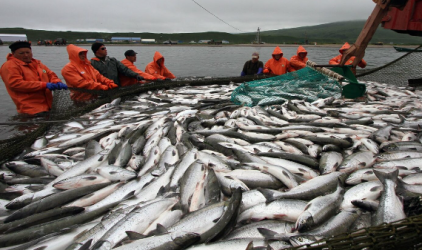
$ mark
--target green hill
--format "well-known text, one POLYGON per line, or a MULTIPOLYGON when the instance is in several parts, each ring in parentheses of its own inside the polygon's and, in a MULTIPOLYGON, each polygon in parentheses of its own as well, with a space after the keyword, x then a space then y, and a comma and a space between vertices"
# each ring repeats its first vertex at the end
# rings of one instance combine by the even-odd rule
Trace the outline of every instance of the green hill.
MULTIPOLYGON (((153 39, 160 43, 165 40, 171 40, 182 41, 186 43, 191 41, 206 40, 226 40, 233 44, 244 44, 251 43, 256 37, 256 33, 247 33, 235 34, 220 32, 186 33, 117 33, 82 32, 74 31, 57 31, 35 30, 20 28, 0 28, 0 33, 21 34, 26 34, 29 40, 33 41, 44 40, 53 40, 57 38, 63 38, 70 42, 75 42, 77 39, 98 38, 109 40, 113 37, 137 37, 153 39)), ((261 40, 267 43, 305 43, 306 40, 311 43, 316 42, 319 44, 336 43, 342 43, 346 41, 354 43, 366 22, 365 21, 351 21, 339 22, 310 26, 287 29, 274 30, 261 32, 261 40)), ((399 33, 379 27, 372 40, 371 43, 382 42, 385 44, 422 44, 422 38, 399 33)))
MULTIPOLYGON (((301 27, 289 29, 284 29, 261 32, 262 40, 266 41, 264 37, 285 36, 300 38, 302 40, 308 39, 309 42, 319 41, 325 43, 342 43, 347 41, 353 44, 363 28, 366 21, 360 20, 358 21, 348 21, 331 23, 312 26, 301 27)), ((422 44, 422 38, 411 36, 407 34, 402 34, 389 30, 385 29, 380 26, 374 35, 371 41, 372 43, 381 42, 385 44, 393 43, 396 44, 422 44)))

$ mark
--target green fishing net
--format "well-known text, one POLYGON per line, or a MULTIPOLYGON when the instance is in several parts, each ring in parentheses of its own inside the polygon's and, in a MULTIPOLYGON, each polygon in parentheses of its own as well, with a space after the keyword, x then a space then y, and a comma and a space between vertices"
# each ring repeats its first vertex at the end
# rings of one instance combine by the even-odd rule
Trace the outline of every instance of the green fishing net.
POLYGON ((277 104, 281 104, 289 100, 297 99, 304 100, 308 102, 312 102, 322 98, 333 97, 337 98, 341 97, 342 88, 339 82, 317 71, 310 67, 305 67, 303 69, 278 76, 244 83, 234 90, 231 96, 231 101, 236 104, 250 107, 258 105, 261 106, 277 104))

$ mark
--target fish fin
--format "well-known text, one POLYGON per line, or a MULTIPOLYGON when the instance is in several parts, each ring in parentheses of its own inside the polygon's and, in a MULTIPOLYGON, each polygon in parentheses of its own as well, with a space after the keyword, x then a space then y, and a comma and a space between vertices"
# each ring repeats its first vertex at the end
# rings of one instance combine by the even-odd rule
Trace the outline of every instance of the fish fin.
POLYGON ((385 183, 387 179, 391 179, 393 182, 397 183, 398 175, 398 170, 397 168, 393 171, 387 172, 376 169, 374 169, 374 173, 377 177, 383 184, 385 183))
POLYGON ((157 223, 156 232, 156 234, 165 234, 169 232, 167 230, 162 224, 158 223, 157 223))
POLYGON ((91 239, 89 240, 82 245, 78 250, 89 250, 92 243, 93 239, 91 239))
POLYGON ((275 200, 273 194, 270 190, 264 189, 259 187, 259 188, 256 189, 263 194, 266 199, 267 204, 268 203, 271 202, 275 200))
POLYGON ((366 163, 364 162, 360 162, 358 165, 362 168, 364 168, 366 165, 366 163))
POLYGON ((122 201, 132 198, 134 195, 135 191, 132 191, 129 193, 120 200, 122 201))
POLYGON ((39 247, 34 249, 35 250, 43 250, 47 248, 49 246, 43 246, 39 247))
POLYGON ((126 233, 130 240, 137 240, 145 238, 146 236, 134 231, 126 231, 126 233))
POLYGON ((382 191, 384 189, 380 186, 376 186, 374 187, 373 187, 369 190, 372 192, 382 191))
POLYGON ((157 196, 161 196, 165 194, 167 189, 166 187, 162 186, 161 187, 158 192, 157 195, 157 196))
POLYGON ((253 242, 254 241, 250 241, 247 246, 245 250, 253 250, 254 249, 253 242))
POLYGON ((277 232, 273 231, 269 229, 263 228, 257 228, 257 229, 262 236, 267 240, 271 240, 276 239, 277 232))
POLYGON ((87 176, 89 177, 84 177, 81 179, 88 180, 95 180, 98 178, 95 176, 87 176))

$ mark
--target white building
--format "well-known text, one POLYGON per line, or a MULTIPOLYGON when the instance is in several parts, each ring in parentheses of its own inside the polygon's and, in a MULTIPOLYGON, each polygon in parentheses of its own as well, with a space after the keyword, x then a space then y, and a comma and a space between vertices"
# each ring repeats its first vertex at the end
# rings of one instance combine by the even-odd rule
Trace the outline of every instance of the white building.
POLYGON ((156 40, 154 39, 141 39, 141 43, 156 43, 156 40))
POLYGON ((212 40, 199 40, 198 43, 205 44, 206 44, 212 40))
POLYGON ((0 39, 4 42, 9 42, 24 41, 28 41, 26 34, 0 34, 0 39))

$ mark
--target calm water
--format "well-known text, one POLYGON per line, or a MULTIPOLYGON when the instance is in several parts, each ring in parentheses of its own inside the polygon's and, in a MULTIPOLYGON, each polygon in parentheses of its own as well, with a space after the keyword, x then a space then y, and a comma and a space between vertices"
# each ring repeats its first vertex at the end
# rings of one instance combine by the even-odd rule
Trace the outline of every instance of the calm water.
MULTIPOLYGON (((250 59, 252 53, 256 51, 260 53, 260 60, 265 63, 271 56, 274 47, 240 47, 225 46, 221 47, 201 46, 180 46, 175 45, 171 46, 107 46, 108 55, 116 58, 120 60, 124 59, 124 52, 129 49, 133 49, 138 53, 135 65, 144 72, 146 64, 152 60, 155 51, 159 51, 165 58, 165 64, 173 74, 179 77, 188 76, 206 76, 219 77, 236 76, 240 75, 244 62, 250 59)), ((40 60, 63 80, 61 73, 61 69, 69 62, 66 47, 59 47, 33 46, 33 57, 40 60)), ((399 57, 404 54, 395 51, 394 48, 367 48, 365 58, 368 63, 367 68, 374 68, 385 64, 399 57)), ((319 64, 327 64, 330 59, 338 54, 338 47, 306 47, 309 59, 319 64)), ((11 100, 0 77, 0 122, 4 122, 8 121, 10 117, 17 114, 15 106, 11 100)), ((286 58, 290 59, 290 57, 296 54, 297 47, 286 47, 280 46, 286 58)), ((8 46, 0 46, 0 66, 6 61, 6 56, 10 51, 8 46)), ((80 46, 89 50, 88 55, 88 59, 94 56, 89 46, 80 46)), ((0 125, 0 130, 3 130, 0 125)))

